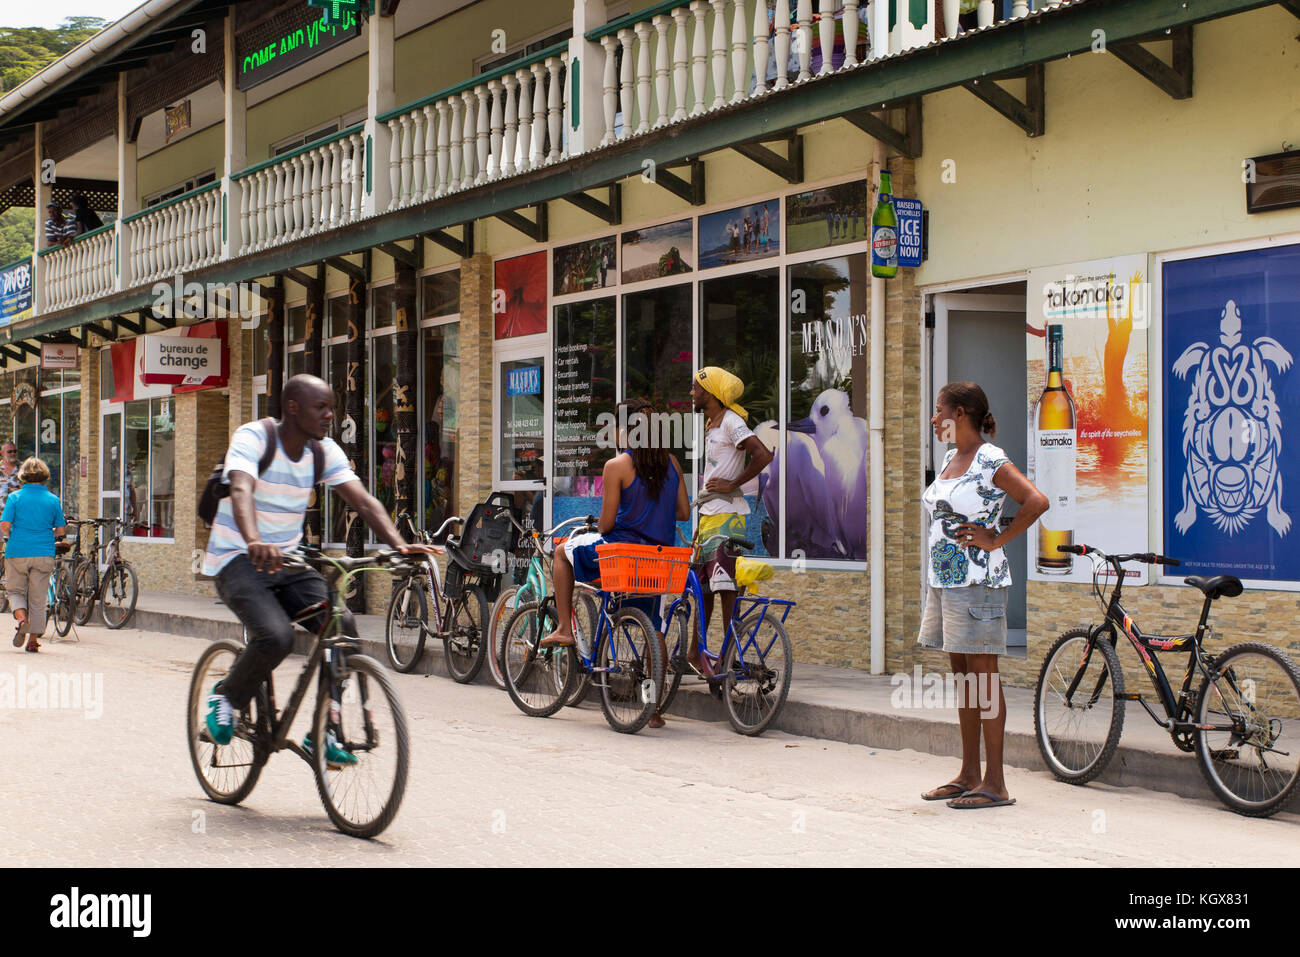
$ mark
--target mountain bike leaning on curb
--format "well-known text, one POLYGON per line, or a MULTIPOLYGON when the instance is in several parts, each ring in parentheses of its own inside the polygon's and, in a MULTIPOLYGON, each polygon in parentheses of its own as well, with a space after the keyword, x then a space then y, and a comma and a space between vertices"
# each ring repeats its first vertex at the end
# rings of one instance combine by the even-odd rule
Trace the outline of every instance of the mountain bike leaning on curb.
POLYGON ((217 745, 209 735, 205 721, 209 689, 222 680, 245 646, 227 639, 215 641, 201 655, 192 674, 187 707, 187 736, 192 763, 203 791, 216 803, 239 804, 250 794, 271 754, 287 748, 311 765, 324 808, 338 830, 355 837, 372 837, 383 831, 395 817, 403 797, 409 766, 408 724, 392 678, 380 662, 361 654, 354 622, 345 604, 353 575, 367 571, 407 571, 422 557, 385 549, 359 558, 331 557, 304 547, 300 553, 285 555, 286 567, 322 569, 329 587, 330 600, 304 608, 293 620, 299 624, 319 616, 322 622, 288 702, 282 711, 277 707, 271 676, 256 691, 227 745, 217 745), (290 738, 291 726, 314 678, 317 694, 310 735, 313 742, 330 741, 356 759, 346 764, 330 762, 330 747, 312 747, 309 752, 290 738))
POLYGON ((55 567, 50 577, 47 596, 47 604, 56 635, 61 638, 66 636, 72 628, 72 615, 74 604, 72 581, 77 561, 80 557, 80 528, 85 522, 70 518, 66 523, 72 531, 72 541, 56 541, 55 567))
POLYGON ((136 572, 132 564, 121 556, 121 545, 123 520, 115 518, 95 518, 81 521, 93 528, 92 539, 88 553, 80 553, 80 535, 71 580, 73 599, 72 621, 78 625, 85 625, 92 615, 96 601, 100 602, 102 619, 111 630, 123 628, 133 615, 138 598, 138 584, 136 572), (109 539, 101 545, 100 528, 109 528, 109 539), (101 549, 105 555, 102 570, 98 560, 101 549))
POLYGON ((1295 794, 1300 778, 1300 671, 1287 655, 1272 645, 1249 640, 1212 655, 1203 649, 1213 630, 1207 621, 1213 601, 1242 594, 1241 580, 1231 575, 1186 577, 1185 582, 1200 589, 1206 598, 1194 633, 1170 636, 1145 634, 1121 604, 1124 564, 1132 562, 1178 566, 1178 560, 1149 553, 1109 555, 1090 545, 1058 546, 1058 550, 1094 558, 1093 592, 1106 613, 1102 624, 1065 631, 1053 644, 1044 661, 1036 688, 1034 708, 1036 738, 1047 766, 1058 779, 1079 785, 1100 776, 1116 751, 1123 725, 1125 701, 1136 701, 1168 732, 1179 750, 1197 753, 1198 765, 1214 793, 1231 809, 1246 816, 1270 816, 1283 808, 1295 794), (1140 693, 1128 693, 1116 650, 1120 634, 1125 635, 1144 663, 1164 715, 1157 714, 1140 693), (1181 686, 1172 689, 1155 652, 1184 650, 1189 654, 1181 686), (1102 568, 1108 566, 1116 580, 1108 600, 1100 581, 1102 568), (1202 676, 1198 689, 1192 690, 1193 674, 1202 676))
MULTIPOLYGON (((490 613, 488 662, 492 678, 501 689, 507 686, 504 672, 506 625, 513 612, 523 604, 544 599, 552 593, 553 581, 551 571, 555 548, 564 541, 562 537, 557 540, 557 534, 569 526, 587 523, 587 518, 577 517, 560 523, 548 531, 541 532, 515 523, 525 549, 531 552, 523 583, 503 588, 490 613)), ((576 617, 574 623, 585 635, 594 635, 597 622, 597 601, 589 594, 577 590, 574 597, 573 613, 576 617)), ((590 673, 584 673, 571 689, 565 704, 573 708, 585 699, 591 685, 590 673)))
MULTIPOLYGON (((454 603, 445 597, 440 570, 432 554, 415 561, 404 579, 396 583, 390 600, 385 627, 386 648, 390 662, 397 671, 409 674, 422 658, 426 638, 442 639, 446 647, 452 641, 453 634, 444 634, 442 622, 456 622, 472 614, 473 609, 463 609, 473 596, 464 596, 454 603), (433 626, 428 625, 430 610, 433 616, 433 626)), ((446 547, 453 547, 459 539, 449 531, 452 525, 462 526, 464 520, 458 516, 448 517, 434 535, 417 528, 410 513, 405 511, 398 515, 396 525, 407 539, 437 548, 442 554, 446 547)), ((454 678, 468 670, 448 646, 445 655, 449 670, 454 678)))

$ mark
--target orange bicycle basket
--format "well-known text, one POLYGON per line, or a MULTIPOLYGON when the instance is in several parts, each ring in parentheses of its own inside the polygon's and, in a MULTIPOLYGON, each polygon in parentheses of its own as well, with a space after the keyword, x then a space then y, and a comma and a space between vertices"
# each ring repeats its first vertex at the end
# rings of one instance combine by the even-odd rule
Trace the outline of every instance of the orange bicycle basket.
POLYGON ((684 590, 693 549, 689 547, 678 547, 616 543, 596 545, 597 560, 600 566, 601 589, 610 592, 645 594, 679 594, 684 590))

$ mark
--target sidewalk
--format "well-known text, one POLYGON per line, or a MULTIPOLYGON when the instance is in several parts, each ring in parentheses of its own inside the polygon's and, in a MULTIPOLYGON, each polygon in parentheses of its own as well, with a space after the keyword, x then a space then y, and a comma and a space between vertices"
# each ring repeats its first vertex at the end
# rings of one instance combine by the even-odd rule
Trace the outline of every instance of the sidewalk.
MULTIPOLYGON (((908 749, 941 756, 960 757, 960 739, 955 710, 945 708, 896 708, 890 701, 897 685, 889 676, 873 676, 860 671, 796 663, 787 703, 773 727, 788 733, 889 750, 908 749)), ((1193 798, 1213 799, 1192 754, 1181 753, 1136 702, 1128 702, 1120 747, 1099 781, 1120 786, 1137 786, 1193 798)), ((240 639, 241 629, 233 614, 223 604, 195 596, 142 593, 131 626, 140 629, 208 639, 240 639)), ((1045 771, 1034 735, 1032 689, 1005 688, 1008 710, 1004 760, 1012 766, 1045 771)), ((720 723, 727 720, 722 704, 709 695, 702 679, 685 679, 669 714, 720 723)), ((380 615, 358 615, 359 632, 368 653, 386 663, 384 620, 380 615)), ((447 676, 441 643, 430 642, 418 671, 447 676)), ((476 681, 490 683, 488 669, 484 666, 476 681)), ((304 651, 307 638, 303 634, 299 651, 304 651)), ((503 707, 512 707, 503 693, 503 707)))

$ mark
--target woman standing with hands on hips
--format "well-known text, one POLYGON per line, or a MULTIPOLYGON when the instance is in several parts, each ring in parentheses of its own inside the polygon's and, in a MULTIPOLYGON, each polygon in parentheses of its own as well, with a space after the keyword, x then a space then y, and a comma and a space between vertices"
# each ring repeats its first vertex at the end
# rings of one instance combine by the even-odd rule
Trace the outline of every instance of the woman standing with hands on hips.
POLYGON ((1029 529, 1048 508, 1048 500, 1009 460, 1001 448, 983 440, 996 434, 996 424, 983 389, 973 382, 953 382, 939 390, 931 425, 940 440, 952 444, 936 479, 925 491, 922 499, 930 519, 927 542, 928 585, 918 643, 947 652, 956 678, 963 765, 954 780, 921 795, 925 801, 946 800, 949 808, 968 809, 1014 805, 1008 794, 1003 774, 1005 700, 1000 683, 998 656, 1006 653, 1006 595, 1012 579, 1003 547, 1029 529), (999 531, 1001 512, 1008 495, 1021 506, 1009 528, 999 531), (987 764, 981 775, 981 732, 987 764))

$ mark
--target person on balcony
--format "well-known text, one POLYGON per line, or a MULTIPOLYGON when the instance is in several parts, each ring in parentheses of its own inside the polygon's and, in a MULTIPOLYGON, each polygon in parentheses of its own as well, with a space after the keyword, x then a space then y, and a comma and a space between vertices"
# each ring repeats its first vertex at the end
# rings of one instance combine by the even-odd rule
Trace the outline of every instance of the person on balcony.
POLYGON ((81 193, 73 195, 73 222, 71 227, 72 231, 71 235, 80 235, 102 227, 104 225, 102 219, 91 209, 87 197, 81 193))
POLYGON ((47 207, 47 218, 45 226, 46 242, 48 247, 59 245, 67 246, 72 240, 72 224, 68 222, 62 206, 57 200, 51 200, 47 207))

